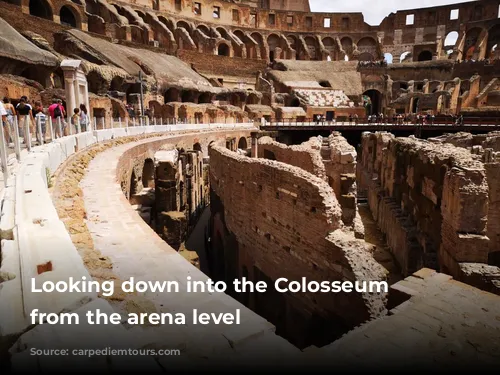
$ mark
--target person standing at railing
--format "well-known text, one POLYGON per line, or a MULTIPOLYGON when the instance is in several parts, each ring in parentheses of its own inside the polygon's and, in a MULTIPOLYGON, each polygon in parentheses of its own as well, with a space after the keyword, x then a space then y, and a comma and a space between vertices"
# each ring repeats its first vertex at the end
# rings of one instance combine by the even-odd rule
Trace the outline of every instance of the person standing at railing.
POLYGON ((4 104, 1 100, 0 103, 0 118, 2 119, 2 123, 4 131, 4 135, 7 146, 9 142, 9 137, 7 127, 8 129, 8 124, 6 127, 7 121, 7 112, 5 108, 4 104))
POLYGON ((16 107, 17 112, 18 116, 19 134, 24 134, 24 139, 23 143, 27 145, 27 138, 33 133, 34 125, 34 119, 32 111, 32 106, 26 102, 28 97, 24 96, 20 98, 20 103, 16 107), (25 129, 26 121, 29 121, 28 133, 27 135, 25 129))
POLYGON ((87 127, 89 123, 89 118, 87 109, 85 105, 81 103, 80 108, 80 130, 81 132, 85 132, 87 131, 87 127))
MULTIPOLYGON (((13 132, 15 123, 14 120, 15 115, 16 117, 16 112, 15 108, 11 103, 9 98, 5 97, 3 100, 3 105, 6 112, 6 117, 4 121, 4 134, 7 144, 12 140, 13 142, 13 132)), ((0 103, 2 103, 1 100, 0 103)))
POLYGON ((50 115, 52 119, 52 122, 54 133, 57 139, 62 137, 61 131, 65 125, 64 119, 65 113, 64 107, 62 106, 62 102, 58 99, 53 99, 52 103, 48 109, 50 115), (59 127, 59 120, 61 123, 61 127, 59 127))
POLYGON ((43 112, 43 108, 38 107, 37 112, 35 116, 36 126, 36 132, 35 130, 37 142, 42 145, 41 139, 45 140, 46 128, 46 123, 47 117, 43 112), (38 124, 40 124, 40 128, 39 129, 38 124), (40 135, 40 129, 41 131, 41 138, 40 135))
POLYGON ((71 118, 71 122, 70 126, 73 126, 75 130, 75 134, 78 130, 78 123, 80 119, 80 109, 78 108, 74 108, 72 117, 71 118))

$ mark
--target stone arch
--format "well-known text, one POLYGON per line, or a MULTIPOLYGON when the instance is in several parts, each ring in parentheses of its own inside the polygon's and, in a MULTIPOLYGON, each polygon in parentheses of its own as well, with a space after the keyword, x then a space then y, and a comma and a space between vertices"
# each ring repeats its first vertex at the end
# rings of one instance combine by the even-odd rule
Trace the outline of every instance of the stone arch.
POLYGON ((158 16, 159 21, 165 25, 172 33, 174 32, 174 28, 172 24, 172 21, 163 16, 158 16))
POLYGON ((29 14, 37 17, 47 19, 53 21, 53 8, 51 4, 46 0, 29 0, 29 14))
POLYGON ((253 32, 251 35, 252 39, 254 39, 257 44, 256 48, 259 48, 260 50, 260 58, 262 59, 266 59, 266 53, 267 55, 266 49, 264 45, 264 39, 262 35, 258 32, 253 32))
POLYGON ((202 147, 200 143, 198 142, 197 142, 193 144, 193 150, 196 151, 200 151, 200 152, 202 151, 202 147))
POLYGON ((60 8, 59 17, 60 15, 60 24, 70 26, 75 28, 78 27, 80 28, 81 26, 80 18, 79 14, 73 7, 68 5, 65 5, 60 8))
POLYGON ((374 38, 370 37, 362 37, 364 38, 359 39, 357 43, 357 47, 360 53, 360 57, 364 53, 372 55, 372 59, 377 56, 377 43, 374 38))
POLYGON ((353 43, 351 38, 349 37, 344 37, 340 40, 342 48, 349 60, 352 56, 353 48, 353 43))
POLYGON ((179 100, 180 93, 178 89, 173 87, 172 87, 165 91, 164 96, 164 103, 174 102, 178 102, 179 100))
POLYGON ((317 48, 317 42, 315 38, 311 36, 306 36, 304 39, 306 45, 309 52, 309 53, 311 60, 316 60, 318 59, 317 48))
POLYGON ((144 162, 142 176, 142 183, 144 188, 154 188, 155 186, 155 166, 154 162, 151 158, 147 158, 144 162))
POLYGON ((421 51, 418 56, 417 61, 431 61, 433 57, 433 56, 432 52, 428 50, 423 50, 425 51, 421 51))
POLYGON ((246 104, 259 104, 260 100, 258 96, 254 93, 250 93, 246 99, 246 104))
POLYGON ((401 63, 406 62, 412 62, 412 53, 409 51, 404 51, 400 56, 400 61, 401 63))
POLYGON ((106 82, 99 73, 93 70, 87 76, 88 87, 88 91, 95 94, 106 94, 108 90, 108 86, 106 82))
POLYGON ((201 24, 197 26, 197 30, 198 30, 206 36, 209 37, 211 36, 210 28, 207 26, 203 24, 201 24))
POLYGON ((23 69, 19 75, 25 78, 35 81, 39 83, 43 86, 46 86, 50 78, 50 72, 48 72, 46 68, 40 66, 30 65, 23 69))
POLYGON ((330 59, 335 61, 338 60, 338 50, 335 41, 332 37, 326 37, 322 39, 322 42, 324 46, 326 51, 328 51, 328 52, 330 59))
POLYGON ((238 149, 245 150, 249 149, 248 148, 248 146, 247 141, 245 137, 241 137, 238 142, 238 149))
POLYGON ((198 103, 202 104, 206 104, 211 103, 212 94, 208 92, 204 92, 199 96, 198 103))
POLYGON ((187 32, 191 34, 191 26, 185 21, 184 21, 181 20, 176 23, 176 28, 183 28, 187 30, 187 32))
POLYGON ((185 103, 186 102, 195 102, 194 95, 194 91, 188 90, 184 90, 186 91, 182 91, 181 96, 181 102, 185 103))
POLYGON ((216 29, 222 37, 223 38, 227 40, 229 40, 229 37, 228 32, 225 28, 221 27, 217 27, 216 29))
POLYGON ((486 58, 494 58, 498 56, 498 45, 500 42, 500 24, 496 24, 488 30, 487 55, 486 53, 486 58))
POLYGON ((384 56, 384 60, 385 60, 387 64, 392 64, 393 62, 393 55, 390 53, 385 53, 384 56))
POLYGON ((473 58, 474 57, 474 53, 477 49, 475 47, 483 30, 482 28, 478 27, 474 27, 467 31, 465 38, 464 50, 465 54, 464 58, 465 60, 469 60, 473 58))
POLYGON ((381 113, 382 107, 382 94, 379 90, 373 89, 371 89, 364 92, 363 95, 368 97, 370 100, 370 106, 366 107, 367 111, 367 115, 376 114, 381 113))
POLYGON ((111 81, 110 86, 110 91, 122 91, 124 88, 124 78, 119 76, 115 76, 111 81))
POLYGON ((273 61, 278 58, 278 59, 282 57, 277 55, 276 50, 280 45, 280 38, 278 35, 274 34, 270 34, 267 39, 267 42, 269 50, 269 61, 273 61))
POLYGON ((217 47, 217 55, 221 56, 225 56, 229 57, 230 55, 231 49, 227 42, 221 42, 217 47))

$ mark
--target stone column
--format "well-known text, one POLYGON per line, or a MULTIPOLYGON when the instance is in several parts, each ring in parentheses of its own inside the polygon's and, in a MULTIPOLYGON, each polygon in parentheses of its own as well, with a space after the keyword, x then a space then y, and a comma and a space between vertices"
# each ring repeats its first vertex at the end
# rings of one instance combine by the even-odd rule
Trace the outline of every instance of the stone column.
POLYGON ((75 88, 74 90, 75 83, 74 79, 70 78, 65 78, 66 97, 67 113, 69 115, 73 114, 73 110, 75 107, 75 88))
POLYGON ((251 136, 251 157, 254 158, 258 158, 258 139, 256 135, 256 133, 252 133, 251 136))

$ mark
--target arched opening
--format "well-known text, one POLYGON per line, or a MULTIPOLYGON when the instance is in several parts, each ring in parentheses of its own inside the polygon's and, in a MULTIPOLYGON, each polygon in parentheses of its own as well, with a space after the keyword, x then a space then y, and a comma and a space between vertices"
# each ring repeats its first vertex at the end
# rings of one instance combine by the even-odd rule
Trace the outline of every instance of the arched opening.
POLYGON ((418 113, 419 109, 419 100, 420 102, 419 98, 414 98, 413 103, 412 109, 412 113, 418 113))
POLYGON ((444 41, 444 49, 446 50, 453 49, 455 46, 458 39, 459 35, 457 31, 452 31, 448 33, 444 41))
POLYGON ((167 90, 166 90, 164 94, 164 103, 177 102, 179 101, 179 90, 175 88, 171 88, 167 90))
POLYGON ((127 88, 126 95, 126 99, 128 104, 140 104, 140 83, 134 83, 136 84, 132 84, 127 88))
POLYGON ((246 100, 246 104, 259 104, 259 97, 255 94, 253 93, 249 95, 246 100))
POLYGON ((392 64, 393 62, 393 55, 390 53, 385 53, 384 55, 384 59, 387 64, 392 64))
POLYGON ((471 29, 466 33, 464 48, 464 51, 466 51, 465 58, 465 60, 470 60, 474 58, 474 54, 476 50, 476 45, 479 41, 479 37, 483 29, 479 28, 480 27, 476 27, 471 29))
POLYGON ((183 91, 181 95, 181 102, 185 103, 186 102, 194 102, 194 93, 191 91, 183 91))
POLYGON ((366 100, 365 106, 367 114, 367 115, 371 115, 381 113, 381 101, 382 95, 379 90, 372 89, 368 90, 363 93, 364 99, 368 99, 370 100, 366 100))
POLYGON ((30 80, 36 81, 45 87, 47 84, 50 75, 42 68, 35 66, 31 65, 22 71, 20 75, 21 76, 30 80))
POLYGON ((203 34, 208 37, 212 36, 211 35, 210 31, 208 27, 204 25, 201 25, 197 26, 197 29, 203 34))
POLYGON ((182 28, 186 29, 189 33, 191 32, 191 28, 187 22, 183 21, 179 21, 176 26, 178 27, 176 28, 182 28))
POLYGON ((153 160, 149 158, 145 160, 143 168, 142 179, 142 183, 144 188, 154 188, 155 184, 155 166, 153 160))
POLYGON ((358 49, 360 53, 360 57, 359 60, 362 61, 372 61, 377 54, 377 44, 375 40, 373 38, 369 37, 364 37, 359 40, 357 44, 358 49), (371 59, 368 59, 368 54, 371 55, 371 59), (361 56, 365 56, 363 60, 362 60, 361 56))
POLYGON ((372 54, 367 52, 364 52, 360 54, 358 58, 359 61, 373 61, 374 59, 372 54))
POLYGON ((226 43, 222 43, 218 46, 217 53, 218 55, 223 56, 230 56, 230 48, 226 43))
POLYGON ((312 36, 308 36, 304 38, 311 60, 315 60, 318 58, 317 53, 317 44, 315 38, 311 37, 312 36))
POLYGON ((241 137, 238 142, 238 149, 245 150, 247 150, 248 146, 247 145, 247 141, 245 137, 241 137))
POLYGON ((217 27, 219 28, 216 28, 217 32, 221 35, 221 37, 227 40, 229 40, 229 36, 228 35, 227 30, 221 27, 217 27))
POLYGON ((346 61, 350 61, 349 60, 352 55, 353 49, 353 44, 352 40, 348 37, 345 37, 341 39, 341 45, 347 57, 348 58, 344 60, 346 61))
POLYGON ((333 60, 337 60, 337 53, 338 53, 334 39, 330 37, 325 37, 322 41, 325 48, 327 50, 329 54, 327 57, 328 62, 329 61, 333 60))
POLYGON ((30 0, 29 3, 29 11, 30 15, 50 20, 53 20, 53 15, 52 10, 49 4, 44 0, 30 0))
POLYGON ((276 52, 276 48, 278 48, 280 43, 280 38, 275 34, 271 34, 267 39, 267 41, 269 49, 269 59, 272 63, 276 58, 280 58, 280 56, 277 56, 276 52))
POLYGON ((115 76, 112 80, 110 84, 110 91, 114 91, 121 92, 123 89, 124 80, 123 77, 115 76))
POLYGON ((134 171, 132 171, 130 179, 129 199, 130 200, 133 196, 137 194, 137 179, 134 171))
POLYGON ((322 87, 326 88, 330 88, 332 87, 329 81, 323 80, 321 81, 319 81, 319 85, 322 87))
POLYGON ((201 104, 206 104, 211 103, 211 95, 212 94, 204 92, 206 93, 202 93, 199 97, 198 103, 201 104))
POLYGON ((193 145, 193 150, 196 151, 200 151, 201 153, 202 149, 201 144, 198 142, 193 145))
POLYGON ((410 62, 412 61, 412 56, 411 52, 407 51, 404 51, 400 56, 400 61, 401 63, 410 62))
POLYGON ((500 42, 500 24, 498 24, 489 29, 488 33, 487 52, 487 58, 492 58, 494 59, 499 57, 498 45, 500 42))
POLYGON ((62 25, 73 27, 77 27, 77 23, 76 18, 72 10, 67 6, 62 6, 60 12, 60 21, 62 25))
POLYGON ((293 107, 300 107, 300 100, 298 98, 294 98, 290 103, 290 106, 293 107))
POLYGON ((433 56, 432 53, 432 52, 425 50, 427 51, 422 51, 418 56, 418 61, 431 61, 433 56))

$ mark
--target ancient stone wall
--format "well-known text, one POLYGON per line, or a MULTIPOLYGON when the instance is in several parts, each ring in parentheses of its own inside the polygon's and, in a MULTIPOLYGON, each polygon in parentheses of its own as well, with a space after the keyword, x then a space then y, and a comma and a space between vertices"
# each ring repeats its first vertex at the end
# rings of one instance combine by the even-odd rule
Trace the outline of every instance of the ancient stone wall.
MULTIPOLYGON (((210 161, 210 172, 213 256, 233 259, 233 264, 225 263, 225 277, 244 276, 254 280, 275 280, 282 276, 294 281, 305 277, 310 280, 383 280, 386 271, 373 259, 368 246, 363 242, 355 239, 352 233, 339 230, 342 226, 342 210, 331 187, 322 179, 300 168, 275 161, 245 157, 217 146, 209 149, 210 161)), ((316 319, 330 317, 336 322, 334 327, 324 327, 325 332, 335 335, 371 316, 379 315, 384 309, 383 296, 353 293, 336 295, 300 293, 290 296, 271 293, 267 298, 265 311, 259 311, 262 307, 262 299, 248 302, 255 310, 272 321, 276 321, 290 336, 292 341, 301 337, 307 341, 312 339, 314 329, 311 325, 316 319)))
POLYGON ((258 140, 258 157, 266 159, 274 160, 300 168, 326 181, 326 175, 325 166, 318 151, 311 148, 310 145, 298 145, 290 146, 274 141, 269 137, 263 137, 258 140))
POLYGON ((437 144, 412 138, 396 138, 386 133, 366 133, 362 139, 362 154, 359 175, 364 175, 361 180, 364 187, 368 188, 368 197, 373 216, 386 236, 388 244, 393 252, 405 275, 425 266, 442 269, 458 278, 462 276, 461 264, 476 263, 488 264, 491 260, 490 253, 495 251, 498 235, 496 195, 496 168, 491 166, 488 173, 479 155, 475 155, 465 149, 448 144, 437 144), (488 185, 488 174, 491 174, 492 182, 488 185), (490 235, 495 243, 493 248, 490 235))

